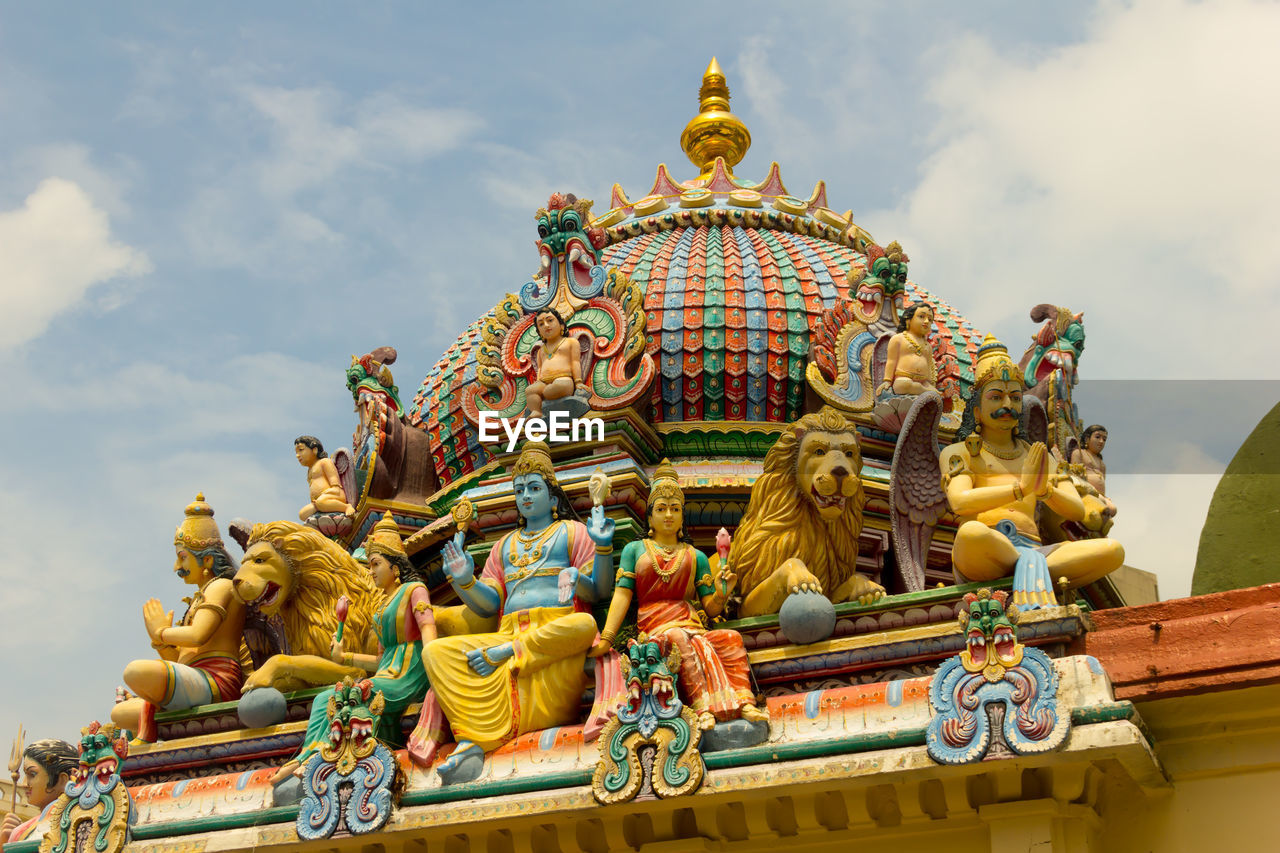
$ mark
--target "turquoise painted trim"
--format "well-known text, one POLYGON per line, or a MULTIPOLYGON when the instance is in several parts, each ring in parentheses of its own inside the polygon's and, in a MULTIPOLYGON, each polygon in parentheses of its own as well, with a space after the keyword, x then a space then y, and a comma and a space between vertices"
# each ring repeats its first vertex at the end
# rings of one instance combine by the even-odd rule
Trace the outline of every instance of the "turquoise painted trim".
POLYGON ((400 807, 435 804, 482 797, 499 796, 589 785, 593 774, 593 770, 576 770, 537 775, 529 778, 462 784, 429 789, 422 791, 406 793, 401 800, 400 807))
POLYGON ((299 809, 298 805, 271 807, 260 811, 232 815, 212 816, 186 820, 135 826, 131 837, 135 840, 146 840, 173 836, 242 828, 295 821, 299 809))
POLYGON ((783 761, 921 745, 925 744, 925 727, 917 727, 854 737, 847 737, 808 742, 773 745, 765 744, 753 747, 725 750, 704 755, 703 759, 708 769, 724 769, 783 761))
MULTIPOLYGON (((1115 702, 1099 704, 1072 709, 1071 716, 1073 725, 1084 725, 1133 719, 1136 714, 1136 709, 1132 702, 1125 700, 1115 702)), ((1142 731, 1145 738, 1150 739, 1145 730, 1142 731)))

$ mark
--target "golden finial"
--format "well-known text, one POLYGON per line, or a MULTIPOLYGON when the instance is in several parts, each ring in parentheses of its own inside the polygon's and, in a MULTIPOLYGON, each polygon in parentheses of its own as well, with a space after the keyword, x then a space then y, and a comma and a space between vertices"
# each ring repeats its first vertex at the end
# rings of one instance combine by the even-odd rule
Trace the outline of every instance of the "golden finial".
POLYGON ((681 136, 681 147, 703 176, 709 175, 717 157, 723 157, 730 170, 740 162, 749 148, 751 141, 750 133, 743 122, 729 111, 730 95, 725 76, 714 56, 704 73, 699 94, 700 112, 686 126, 681 136))

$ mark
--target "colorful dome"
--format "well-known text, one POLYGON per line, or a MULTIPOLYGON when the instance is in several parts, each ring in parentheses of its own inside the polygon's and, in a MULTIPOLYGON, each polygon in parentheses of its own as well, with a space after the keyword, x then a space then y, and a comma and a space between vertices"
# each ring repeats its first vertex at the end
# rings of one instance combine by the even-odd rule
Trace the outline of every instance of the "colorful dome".
MULTIPOLYGON (((755 183, 733 176, 729 165, 738 162, 750 137, 726 108, 728 93, 715 60, 704 77, 701 112, 686 130, 686 152, 702 172, 696 179, 676 183, 661 165, 650 193, 634 202, 615 184, 608 212, 592 220, 608 237, 599 264, 623 273, 643 289, 647 326, 647 349, 659 369, 651 391, 654 423, 700 421, 791 422, 803 414, 811 339, 824 312, 842 299, 854 299, 848 284, 851 269, 870 270, 869 253, 880 251, 865 231, 827 206, 825 185, 820 182, 808 200, 793 197, 783 185, 776 162, 763 182, 755 183)), ((429 432, 437 471, 443 485, 485 464, 491 458, 462 412, 463 388, 476 381, 483 317, 470 325, 426 377, 409 410, 409 422, 429 432)), ((962 389, 973 381, 972 364, 982 336, 944 301, 906 280, 905 304, 929 303, 937 319, 935 335, 948 337, 956 359, 962 389)))

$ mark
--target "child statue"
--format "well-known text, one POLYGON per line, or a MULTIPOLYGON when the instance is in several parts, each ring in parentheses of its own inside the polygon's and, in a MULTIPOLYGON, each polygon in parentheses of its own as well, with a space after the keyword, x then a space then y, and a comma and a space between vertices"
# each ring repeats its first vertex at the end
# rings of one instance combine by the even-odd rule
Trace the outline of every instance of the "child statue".
POLYGON ((1087 427, 1083 432, 1080 447, 1074 450, 1069 461, 1083 466, 1085 480, 1096 489, 1101 496, 1105 496, 1106 467, 1102 455, 1108 436, 1107 430, 1104 426, 1095 424, 1087 427))
MULTIPOLYGON (((379 739, 395 743, 400 741, 400 714, 408 705, 423 698, 430 686, 423 660, 423 647, 438 636, 427 588, 420 580, 405 551, 398 526, 388 511, 375 526, 365 543, 369 573, 380 598, 372 628, 381 651, 380 656, 346 653, 343 641, 335 638, 330 648, 330 659, 341 665, 359 667, 370 673, 374 691, 382 691, 385 703, 379 731, 374 733, 379 739)), ((323 692, 315 698, 301 752, 277 772, 272 781, 278 783, 303 764, 329 736, 328 704, 329 693, 323 692)))
POLYGON ((917 395, 936 388, 937 370, 931 346, 928 339, 933 321, 933 311, 928 305, 922 303, 903 308, 897 332, 889 341, 885 369, 884 379, 877 389, 877 395, 889 389, 896 395, 917 395))
POLYGON ((626 617, 633 598, 638 598, 638 629, 660 643, 664 656, 673 645, 680 651, 679 686, 683 701, 697 713, 701 727, 708 730, 717 722, 740 718, 753 721, 767 721, 767 714, 755 706, 747 655, 740 633, 727 629, 707 630, 699 603, 709 619, 721 614, 737 579, 724 562, 713 575, 707 556, 683 540, 683 495, 674 468, 665 459, 654 474, 648 501, 649 537, 625 546, 604 630, 591 652, 592 657, 605 654, 626 617))
POLYGON ((348 501, 335 465, 325 452, 322 443, 314 436, 304 435, 295 439, 295 454, 300 464, 307 469, 311 501, 299 511, 299 520, 304 521, 318 513, 341 513, 349 517, 354 515, 355 509, 348 501))
POLYGON ((185 519, 175 532, 175 573, 187 583, 198 587, 180 624, 173 626, 173 611, 165 612, 158 598, 149 599, 143 606, 144 624, 160 660, 135 660, 128 664, 123 675, 124 682, 138 697, 116 704, 110 717, 121 728, 135 731, 139 742, 153 742, 156 738, 154 716, 157 709, 178 710, 239 698, 244 677, 239 659, 246 606, 235 593, 231 579, 237 570, 222 541, 210 507, 201 493, 185 510, 185 519))
POLYGON ((458 740, 456 749, 438 770, 447 783, 466 781, 471 770, 478 774, 484 754, 525 732, 567 724, 576 718, 585 684, 584 662, 598 635, 589 605, 610 593, 613 579, 612 544, 615 522, 605 517, 602 505, 593 508, 589 526, 571 518, 572 507, 556 479, 548 446, 542 441, 528 441, 513 469, 512 485, 521 527, 502 537, 491 550, 480 578, 475 578, 473 560, 463 549, 463 532, 444 546, 444 567, 457 594, 469 609, 482 617, 500 617, 498 632, 446 637, 436 640, 426 648, 425 663, 433 691, 458 740))
POLYGON ((564 319, 554 308, 543 308, 537 314, 534 322, 543 345, 536 358, 537 374, 535 380, 529 383, 526 392, 526 400, 532 416, 542 418, 544 401, 561 399, 586 389, 581 373, 581 353, 579 344, 576 338, 566 335, 566 324, 564 319))

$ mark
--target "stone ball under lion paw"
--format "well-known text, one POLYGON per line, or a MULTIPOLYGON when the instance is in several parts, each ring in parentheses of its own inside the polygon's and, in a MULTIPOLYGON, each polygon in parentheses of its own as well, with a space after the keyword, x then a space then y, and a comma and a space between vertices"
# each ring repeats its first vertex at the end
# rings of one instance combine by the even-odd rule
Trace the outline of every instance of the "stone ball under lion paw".
POLYGON ((287 705, 284 695, 277 689, 270 687, 262 687, 248 692, 240 700, 237 706, 237 712, 240 722, 247 728, 256 729, 278 724, 284 721, 287 713, 287 705))
POLYGON ((836 619, 835 607, 825 596, 811 592, 800 592, 787 596, 779 611, 779 627, 785 637, 793 644, 802 645, 818 642, 829 638, 834 630, 836 619))

